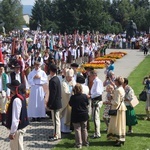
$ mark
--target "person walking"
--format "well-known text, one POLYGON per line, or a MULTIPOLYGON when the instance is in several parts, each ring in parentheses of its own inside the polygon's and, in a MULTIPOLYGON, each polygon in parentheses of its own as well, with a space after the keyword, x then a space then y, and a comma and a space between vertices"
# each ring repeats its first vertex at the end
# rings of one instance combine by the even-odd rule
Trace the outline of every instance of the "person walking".
POLYGON ((7 113, 6 126, 10 131, 9 136, 10 142, 10 146, 11 150, 24 150, 23 143, 23 138, 24 134, 26 131, 26 127, 27 127, 29 123, 27 114, 27 110, 26 101, 24 97, 20 94, 21 89, 24 88, 24 85, 22 84, 17 80, 14 80, 10 83, 5 84, 7 85, 7 86, 11 91, 12 95, 10 103, 8 109, 7 113))
POLYGON ((60 109, 62 108, 61 95, 61 84, 59 79, 56 74, 57 72, 57 66, 53 64, 50 67, 50 72, 49 89, 49 96, 47 104, 47 107, 50 111, 51 109, 53 124, 54 128, 53 133, 53 135, 49 137, 48 141, 54 141, 60 139, 61 139, 61 132, 60 115, 60 109))

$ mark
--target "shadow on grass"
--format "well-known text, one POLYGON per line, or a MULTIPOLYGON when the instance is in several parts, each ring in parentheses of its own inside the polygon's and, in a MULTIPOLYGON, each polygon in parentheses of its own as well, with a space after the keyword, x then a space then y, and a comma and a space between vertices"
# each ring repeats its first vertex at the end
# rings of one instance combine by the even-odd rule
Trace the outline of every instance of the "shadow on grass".
MULTIPOLYGON (((104 146, 111 147, 113 146, 115 142, 113 141, 90 141, 89 145, 91 146, 89 147, 97 147, 102 146, 100 147, 104 146)), ((60 149, 67 148, 65 149, 69 148, 73 148, 74 147, 74 143, 66 142, 62 144, 57 144, 56 147, 58 148, 62 148, 60 149)))
POLYGON ((95 147, 100 146, 109 146, 107 147, 113 146, 115 142, 113 141, 91 141, 90 143, 90 147, 95 146, 93 147, 97 146, 95 147))
POLYGON ((144 114, 136 114, 137 119, 140 120, 144 120, 144 116, 145 117, 147 116, 144 114))
POLYGON ((133 133, 126 136, 134 137, 137 136, 139 137, 143 137, 150 138, 150 133, 133 133))

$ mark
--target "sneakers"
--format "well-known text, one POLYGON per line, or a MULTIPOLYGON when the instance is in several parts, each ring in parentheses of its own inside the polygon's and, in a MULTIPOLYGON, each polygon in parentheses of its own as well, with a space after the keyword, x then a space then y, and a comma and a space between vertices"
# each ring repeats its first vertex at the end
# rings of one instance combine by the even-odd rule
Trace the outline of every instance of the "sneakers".
POLYGON ((150 117, 145 117, 144 120, 146 120, 150 121, 150 117))
POLYGON ((54 136, 49 136, 48 139, 48 141, 56 141, 60 139, 62 139, 54 136))
POLYGON ((132 134, 133 132, 133 130, 130 130, 126 133, 128 134, 132 134))
POLYGON ((74 148, 82 149, 82 145, 75 145, 74 148))
POLYGON ((91 136, 92 139, 101 138, 101 136, 95 135, 91 136))

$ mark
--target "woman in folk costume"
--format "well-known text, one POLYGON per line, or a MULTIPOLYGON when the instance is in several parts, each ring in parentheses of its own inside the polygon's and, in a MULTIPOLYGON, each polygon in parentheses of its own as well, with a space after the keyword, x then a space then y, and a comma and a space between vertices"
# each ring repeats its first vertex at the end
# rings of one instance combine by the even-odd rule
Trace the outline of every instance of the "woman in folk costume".
POLYGON ((113 99, 111 101, 112 106, 111 109, 113 110, 118 108, 119 106, 119 110, 117 111, 117 115, 115 116, 111 116, 109 126, 108 125, 107 139, 109 140, 111 139, 116 141, 115 145, 113 146, 122 146, 120 145, 124 144, 125 140, 126 128, 126 107, 123 101, 124 100, 125 92, 122 85, 123 85, 124 81, 125 80, 121 77, 117 77, 115 80, 116 89, 114 91, 113 99))
POLYGON ((6 117, 6 111, 7 97, 8 99, 10 95, 10 91, 6 86, 6 84, 9 83, 9 79, 8 76, 4 71, 4 64, 0 64, 0 84, 1 82, 0 87, 0 109, 1 117, 2 125, 5 125, 6 117))
POLYGON ((134 95, 134 90, 132 89, 130 85, 128 85, 128 79, 126 78, 124 78, 124 82, 123 86, 125 91, 125 104, 127 108, 126 115, 126 124, 128 127, 128 132, 126 133, 130 134, 133 133, 132 126, 134 126, 138 123, 137 120, 134 108, 131 106, 130 101, 134 99, 135 93, 134 95))
POLYGON ((28 81, 31 87, 30 91, 28 107, 28 117, 31 117, 32 119, 32 121, 40 121, 41 116, 42 117, 45 117, 46 115, 45 105, 45 101, 44 99, 45 93, 43 89, 43 85, 48 83, 48 79, 46 73, 40 68, 41 64, 41 62, 35 61, 34 63, 35 69, 34 69, 29 73, 28 77, 28 81))
POLYGON ((2 54, 2 51, 0 51, 0 109, 1 117, 2 125, 5 125, 6 117, 6 108, 7 98, 9 98, 10 94, 10 90, 8 90, 8 88, 6 86, 7 83, 9 83, 9 79, 7 74, 5 73, 4 68, 4 62, 2 54))
POLYGON ((71 108, 68 103, 69 103, 70 97, 72 93, 72 89, 75 85, 76 83, 73 77, 74 73, 73 69, 70 69, 66 70, 66 75, 64 80, 63 81, 61 87, 62 85, 62 108, 60 112, 61 120, 61 132, 66 133, 70 133, 70 129, 71 113, 71 108))

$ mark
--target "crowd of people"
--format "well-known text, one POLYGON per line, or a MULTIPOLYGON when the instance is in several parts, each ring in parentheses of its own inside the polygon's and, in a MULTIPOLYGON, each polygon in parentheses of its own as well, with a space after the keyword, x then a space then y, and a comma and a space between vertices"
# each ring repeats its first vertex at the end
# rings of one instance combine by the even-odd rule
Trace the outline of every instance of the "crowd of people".
MULTIPOLYGON (((105 35, 99 34, 94 35, 89 33, 85 35, 80 35, 77 33, 73 35, 53 35, 45 33, 46 32, 35 34, 26 32, 23 39, 16 38, 12 38, 11 42, 1 37, 0 48, 0 102, 2 125, 6 126, 10 131, 9 138, 12 140, 10 145, 12 150, 23 149, 23 135, 29 122, 36 121, 42 121, 42 118, 46 117, 46 111, 50 111, 54 127, 53 134, 48 137, 48 141, 53 141, 61 139, 61 134, 65 133, 70 134, 74 129, 75 133, 75 148, 82 148, 82 146, 89 146, 88 136, 89 120, 91 117, 94 125, 94 131, 91 138, 95 139, 101 137, 100 128, 100 110, 103 104, 105 105, 103 117, 106 124, 107 138, 116 141, 115 146, 120 146, 125 143, 126 127, 126 124, 129 128, 128 132, 130 135, 133 131, 132 126, 136 125, 137 121, 134 109, 129 103, 134 97, 134 91, 128 84, 128 79, 121 77, 116 77, 114 71, 115 67, 113 61, 106 61, 106 78, 104 82, 99 79, 97 71, 92 68, 85 68, 86 72, 79 72, 78 68, 82 63, 91 62, 96 56, 105 55, 105 51, 107 47, 111 47, 114 43, 120 42, 119 48, 134 48, 132 38, 122 47, 124 40, 123 36, 111 34, 105 35), (118 112, 116 116, 109 116, 109 110, 118 108, 118 112), (8 108, 8 114, 6 117, 6 105, 11 98, 8 108), (106 86, 106 99, 102 97, 106 86)), ((149 43, 148 36, 144 35, 140 40, 145 43, 149 43)), ((150 103, 147 101, 148 109, 150 103)), ((149 86, 149 81, 145 83, 149 86)), ((146 108, 148 112, 150 111, 146 108)))

